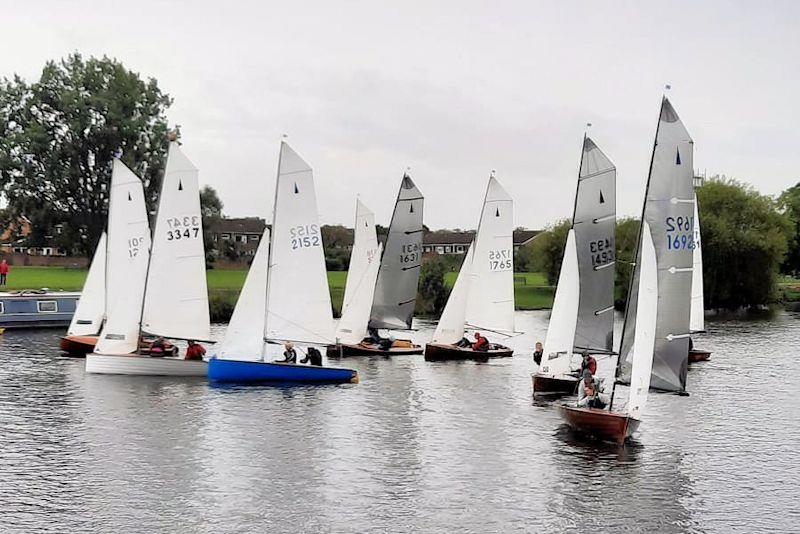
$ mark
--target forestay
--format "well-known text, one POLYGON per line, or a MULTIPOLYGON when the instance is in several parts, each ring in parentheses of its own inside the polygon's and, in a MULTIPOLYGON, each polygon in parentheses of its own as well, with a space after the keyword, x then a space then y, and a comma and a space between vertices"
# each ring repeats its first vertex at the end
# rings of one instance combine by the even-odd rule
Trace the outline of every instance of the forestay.
POLYGON ((268 228, 263 233, 226 331, 225 336, 215 356, 225 359, 248 360, 259 360, 263 357, 262 350, 264 345, 265 317, 270 240, 270 232, 268 228))
POLYGON ((336 338, 341 343, 358 343, 365 337, 373 300, 378 271, 380 254, 377 238, 374 213, 369 210, 361 201, 357 199, 356 216, 354 230, 354 241, 346 283, 341 316, 337 327, 336 338))
POLYGON ((106 254, 107 238, 104 231, 99 240, 76 309, 67 332, 71 336, 77 336, 96 335, 100 332, 105 315, 106 307, 106 254))
POLYGON ((147 333, 172 338, 195 340, 210 340, 209 310, 198 176, 198 171, 185 155, 176 142, 171 142, 160 195, 145 292, 144 308, 142 314, 142 330, 147 333))
POLYGON ((690 320, 690 332, 702 332, 705 330, 704 323, 704 292, 703 265, 701 243, 701 233, 698 203, 696 193, 694 196, 694 238, 693 261, 692 288, 690 320))
MULTIPOLYGON (((648 223, 648 229, 654 246, 658 269, 658 305, 651 387, 671 391, 685 392, 686 382, 694 240, 693 143, 688 133, 668 100, 663 98, 643 212, 643 221, 648 223)), ((641 250, 640 246, 628 301, 621 345, 621 378, 629 381, 634 336, 637 320, 638 289, 641 282, 641 250)))
POLYGON ((402 180, 390 226, 385 248, 382 256, 371 314, 369 326, 376 328, 399 329, 410 329, 412 322, 422 258, 423 216, 423 196, 409 176, 405 175, 402 180))
POLYGON ((125 354, 135 352, 138 348, 139 329, 150 242, 150 234, 142 182, 119 159, 114 159, 110 191, 106 275, 107 300, 106 321, 95 349, 98 354, 125 354))
POLYGON ((514 333, 513 243, 513 201, 496 179, 492 176, 489 180, 478 228, 472 248, 472 264, 466 315, 466 322, 469 327, 509 335, 514 333))
POLYGON ((569 373, 573 353, 587 351, 594 354, 611 352, 613 348, 613 306, 615 251, 615 188, 616 168, 589 137, 584 137, 572 225, 568 235, 544 349, 545 359, 540 370, 543 374, 562 375, 569 373))
POLYGON ((463 261, 457 278, 449 296, 442 314, 432 337, 432 343, 449 344, 455 344, 464 337, 466 318, 466 312, 470 286, 472 278, 471 271, 473 260, 473 246, 471 245, 468 250, 463 261))
POLYGON ((290 340, 309 343, 324 344, 334 343, 334 331, 331 304, 326 272, 321 231, 318 220, 317 203, 312 170, 308 164, 284 142, 282 141, 276 187, 271 243, 270 269, 268 282, 265 338, 271 340, 290 340))

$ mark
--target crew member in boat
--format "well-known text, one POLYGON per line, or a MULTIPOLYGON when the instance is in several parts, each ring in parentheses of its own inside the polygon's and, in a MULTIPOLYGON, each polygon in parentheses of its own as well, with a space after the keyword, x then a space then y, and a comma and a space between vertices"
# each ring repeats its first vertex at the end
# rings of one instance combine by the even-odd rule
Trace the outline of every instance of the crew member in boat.
POLYGON ((460 348, 471 348, 473 344, 472 343, 465 335, 461 340, 460 340, 454 345, 460 348))
POLYGON ((164 337, 159 336, 149 345, 149 353, 152 357, 175 356, 179 353, 176 346, 166 341, 164 337))
POLYGON ((313 366, 322 366, 322 355, 320 351, 314 347, 309 347, 306 357, 299 362, 302 364, 308 363, 313 366))
POLYGON ((579 376, 583 376, 585 371, 588 370, 593 377, 596 373, 597 369, 597 362, 595 358, 590 355, 587 351, 582 351, 582 361, 579 376))
POLYGON ((535 349, 533 353, 533 358, 534 362, 538 365, 541 365, 541 362, 543 354, 543 347, 542 343, 537 341, 535 345, 535 349))
POLYGON ((582 379, 579 384, 578 391, 578 399, 577 406, 581 407, 596 408, 601 409, 605 407, 607 403, 602 395, 602 387, 600 381, 587 369, 583 371, 582 379))
POLYGON ((490 344, 488 339, 480 334, 480 332, 475 332, 474 336, 476 340, 472 347, 473 351, 488 351, 490 348, 490 344))
POLYGON ((292 342, 286 342, 284 345, 284 350, 283 354, 284 358, 283 360, 275 360, 279 363, 289 363, 293 364, 297 363, 297 354, 292 342))
POLYGON ((188 347, 185 356, 184 360, 197 360, 202 361, 206 353, 206 349, 201 345, 197 343, 193 340, 188 340, 188 347))

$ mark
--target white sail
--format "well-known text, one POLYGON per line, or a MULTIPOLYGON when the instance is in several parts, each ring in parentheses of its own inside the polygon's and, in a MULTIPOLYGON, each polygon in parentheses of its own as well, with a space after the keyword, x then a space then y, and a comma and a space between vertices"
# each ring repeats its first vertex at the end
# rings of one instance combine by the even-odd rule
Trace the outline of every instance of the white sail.
MULTIPOLYGON (((373 254, 365 271, 359 280, 355 282, 350 301, 343 310, 335 335, 339 343, 354 344, 363 340, 367 333, 367 326, 369 321, 380 263, 381 244, 373 254)), ((348 273, 348 285, 351 277, 348 273)))
POLYGON ((454 344, 464 338, 467 304, 472 276, 471 271, 473 260, 473 248, 471 244, 465 256, 457 278, 436 328, 432 339, 432 343, 449 344, 454 344))
POLYGON ((348 307, 356 293, 363 283, 365 274, 373 260, 378 249, 378 244, 374 213, 367 208, 361 201, 357 200, 355 224, 354 229, 354 239, 349 266, 342 307, 343 313, 348 307))
POLYGON ((650 385, 655 343, 658 306, 658 277, 656 253, 648 223, 644 220, 641 245, 641 265, 637 298, 637 307, 636 326, 633 336, 633 348, 631 354, 631 372, 628 413, 632 418, 639 419, 646 403, 650 385))
POLYGON ((543 358, 538 372, 551 375, 562 375, 569 372, 573 349, 579 304, 579 272, 575 233, 574 229, 570 229, 568 235, 546 337, 543 349, 543 358))
POLYGON ((703 265, 701 243, 701 233, 698 204, 696 193, 694 196, 694 237, 692 287, 691 297, 690 320, 690 332, 701 332, 705 330, 704 323, 704 294, 703 265))
POLYGON ((106 233, 103 231, 96 249, 75 312, 67 332, 71 336, 97 335, 100 331, 105 316, 106 300, 106 286, 105 282, 106 262, 106 246, 107 240, 106 233))
POLYGON ((332 311, 325 264, 321 231, 318 220, 317 204, 312 170, 310 166, 284 142, 282 141, 276 187, 271 244, 271 260, 268 284, 265 338, 271 340, 291 340, 301 342, 321 344, 335 343, 332 311))
POLYGON ((210 340, 210 327, 208 297, 198 176, 198 171, 184 154, 176 142, 171 142, 164 178, 162 184, 152 246, 146 286, 142 324, 143 332, 171 338, 198 340, 210 340))
POLYGON ((473 257, 471 270, 472 280, 470 284, 466 315, 466 324, 471 327, 509 335, 514 333, 513 243, 513 203, 511 198, 494 177, 490 177, 478 229, 473 246, 473 257))
POLYGON ((217 351, 216 356, 223 359, 248 360, 260 360, 264 339, 264 324, 267 294, 267 284, 269 257, 270 230, 266 228, 263 233, 226 331, 225 336, 217 351))
POLYGON ((114 159, 110 190, 106 278, 107 300, 106 321, 95 349, 98 354, 128 354, 137 350, 144 289, 150 245, 150 233, 142 181, 119 160, 114 159))

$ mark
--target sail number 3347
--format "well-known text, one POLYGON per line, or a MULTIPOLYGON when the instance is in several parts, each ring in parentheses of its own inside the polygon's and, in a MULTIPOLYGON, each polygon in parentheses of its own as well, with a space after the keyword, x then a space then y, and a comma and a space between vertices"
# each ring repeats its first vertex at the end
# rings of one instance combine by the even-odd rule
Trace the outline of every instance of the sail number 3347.
POLYGON ((167 236, 167 241, 171 241, 196 238, 200 237, 200 216, 185 216, 183 217, 174 217, 166 219, 168 225, 167 236))

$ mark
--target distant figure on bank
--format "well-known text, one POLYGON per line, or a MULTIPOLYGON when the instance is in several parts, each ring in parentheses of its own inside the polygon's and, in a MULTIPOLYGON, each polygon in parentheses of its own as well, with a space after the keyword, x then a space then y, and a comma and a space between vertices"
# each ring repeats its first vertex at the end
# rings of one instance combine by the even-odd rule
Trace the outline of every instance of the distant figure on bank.
POLYGON ((291 342, 287 342, 283 345, 285 349, 283 353, 284 359, 282 360, 276 360, 277 362, 282 363, 289 363, 293 364, 297 363, 297 354, 291 342))
POLYGON ((204 356, 206 353, 206 349, 201 345, 192 340, 188 340, 188 347, 185 356, 184 360, 195 360, 202 361, 204 356))
POLYGON ((473 351, 489 351, 489 340, 478 332, 475 332, 474 336, 476 341, 473 345, 473 351))
POLYGON ((319 350, 314 347, 309 347, 306 357, 299 362, 303 364, 308 363, 313 366, 322 366, 322 355, 319 350))
POLYGON ((533 358, 534 362, 538 365, 542 365, 541 364, 543 353, 543 347, 541 342, 536 342, 535 347, 535 349, 533 353, 533 358))
POLYGON ((606 406, 606 402, 601 397, 601 386, 599 380, 595 378, 590 371, 587 369, 583 371, 582 379, 579 384, 578 391, 578 399, 577 406, 581 407, 596 408, 601 409, 606 406))
POLYGON ((593 376, 596 374, 597 368, 597 363, 595 358, 589 355, 587 351, 583 351, 582 356, 582 360, 579 377, 584 375, 584 371, 588 370, 593 376))
POLYGON ((7 285, 7 276, 10 270, 10 267, 4 258, 0 264, 0 286, 4 286, 7 285))

